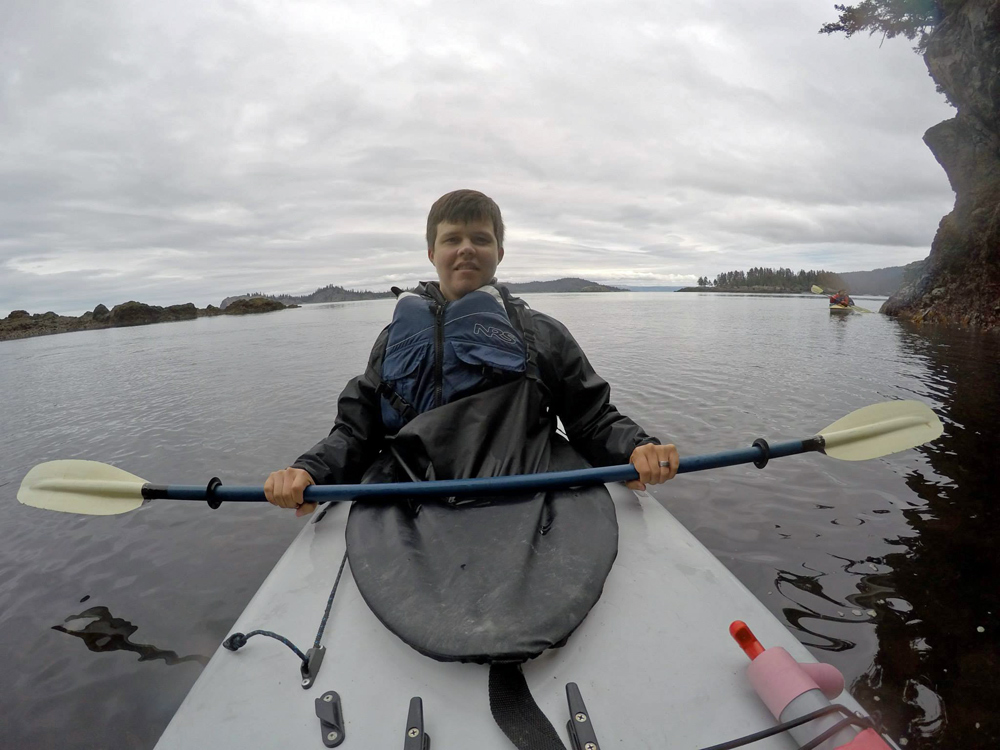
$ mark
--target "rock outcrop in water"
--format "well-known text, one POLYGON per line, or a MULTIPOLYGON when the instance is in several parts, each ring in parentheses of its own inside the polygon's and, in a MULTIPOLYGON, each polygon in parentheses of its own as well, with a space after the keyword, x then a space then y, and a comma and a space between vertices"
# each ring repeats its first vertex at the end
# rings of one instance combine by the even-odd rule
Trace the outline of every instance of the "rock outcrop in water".
POLYGON ((926 261, 904 281, 904 286, 883 305, 881 312, 918 322, 953 323, 985 329, 1000 329, 1000 4, 995 0, 944 0, 939 4, 944 16, 928 37, 924 58, 933 79, 957 109, 956 117, 929 128, 923 139, 946 172, 957 199, 953 211, 942 219, 926 261))
POLYGON ((257 313, 270 312, 286 308, 287 305, 274 299, 259 297, 252 297, 254 298, 235 300, 219 312, 229 315, 235 315, 257 313))
POLYGON ((107 323, 112 327, 121 327, 191 319, 198 317, 198 311, 193 303, 189 303, 165 307, 153 306, 134 301, 130 301, 116 306, 111 310, 107 323))
POLYGON ((224 311, 212 305, 200 310, 192 303, 181 304, 162 307, 131 301, 117 305, 110 310, 102 304, 78 317, 57 315, 54 311, 32 315, 23 310, 14 310, 4 319, 0 319, 0 341, 84 330, 125 327, 186 320, 223 314, 234 315, 261 313, 285 309, 287 305, 272 299, 254 298, 242 300, 231 305, 224 311))

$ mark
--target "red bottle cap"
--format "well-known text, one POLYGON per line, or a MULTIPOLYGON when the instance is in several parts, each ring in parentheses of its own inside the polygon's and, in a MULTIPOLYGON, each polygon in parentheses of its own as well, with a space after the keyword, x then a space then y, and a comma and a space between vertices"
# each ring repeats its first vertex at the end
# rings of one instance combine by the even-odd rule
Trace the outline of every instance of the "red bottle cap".
POLYGON ((736 641, 750 659, 753 660, 765 650, 750 630, 748 626, 742 621, 734 621, 730 626, 729 630, 731 635, 736 641))

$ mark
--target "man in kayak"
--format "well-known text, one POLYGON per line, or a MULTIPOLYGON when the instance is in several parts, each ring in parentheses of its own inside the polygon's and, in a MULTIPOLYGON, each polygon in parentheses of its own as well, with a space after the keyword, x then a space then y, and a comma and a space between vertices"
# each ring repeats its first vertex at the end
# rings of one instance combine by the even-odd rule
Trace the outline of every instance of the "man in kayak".
POLYGON ((854 302, 846 292, 845 290, 838 290, 835 294, 830 297, 831 304, 846 306, 854 306, 854 302))
POLYGON ((358 483, 387 447, 398 460, 406 479, 456 478, 542 471, 549 469, 547 441, 555 431, 555 416, 561 419, 570 445, 592 465, 634 464, 640 478, 627 484, 638 490, 674 478, 680 458, 674 445, 661 445, 610 403, 610 387, 594 370, 567 328, 553 318, 533 310, 495 282, 495 270, 504 257, 502 216, 496 202, 478 191, 460 190, 443 195, 431 208, 427 222, 428 258, 438 274, 438 282, 421 283, 413 293, 396 290, 398 301, 393 321, 377 338, 365 373, 349 382, 338 399, 338 413, 331 434, 285 469, 271 473, 264 485, 268 502, 305 516, 316 508, 303 500, 303 489, 312 484, 358 483), (434 424, 432 412, 444 406, 455 409, 461 401, 475 404, 471 419, 446 424, 444 433, 434 424), (430 458, 412 468, 396 449, 422 439, 430 458), (492 441, 495 445, 485 452, 469 449, 492 441), (510 447, 511 455, 502 455, 501 442, 510 447))

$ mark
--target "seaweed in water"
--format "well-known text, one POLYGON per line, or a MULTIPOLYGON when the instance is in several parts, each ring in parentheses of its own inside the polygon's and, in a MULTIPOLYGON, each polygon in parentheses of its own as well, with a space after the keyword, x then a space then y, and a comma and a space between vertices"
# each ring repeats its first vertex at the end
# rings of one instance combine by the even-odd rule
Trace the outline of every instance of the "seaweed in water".
POLYGON ((135 643, 128 639, 139 628, 126 620, 114 617, 106 607, 96 606, 66 618, 63 625, 55 625, 52 629, 82 639, 89 650, 96 652, 102 652, 119 650, 139 653, 139 661, 148 661, 160 659, 169 665, 195 661, 203 665, 208 663, 208 657, 201 655, 178 656, 174 651, 160 649, 152 645, 135 643))

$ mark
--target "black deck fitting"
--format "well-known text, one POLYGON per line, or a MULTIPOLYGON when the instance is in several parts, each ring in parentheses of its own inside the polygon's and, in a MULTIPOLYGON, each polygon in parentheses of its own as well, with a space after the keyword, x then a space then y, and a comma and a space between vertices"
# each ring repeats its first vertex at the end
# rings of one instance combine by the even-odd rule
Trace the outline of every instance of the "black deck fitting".
POLYGON ((322 646, 310 648, 306 653, 306 661, 300 665, 300 670, 302 678, 301 686, 305 689, 311 688, 316 679, 326 653, 326 648, 322 646))
POLYGON ((430 750, 430 737, 425 732, 422 705, 422 700, 419 696, 410 699, 403 750, 430 750))
POLYGON ((339 746, 345 739, 344 723, 340 695, 334 691, 328 691, 315 700, 315 710, 321 725, 321 736, 325 746, 331 748, 339 746))
POLYGON ((570 716, 567 726, 574 750, 600 750, 600 745, 597 738, 590 715, 583 700, 582 694, 577 684, 571 682, 566 685, 566 691, 570 716))

